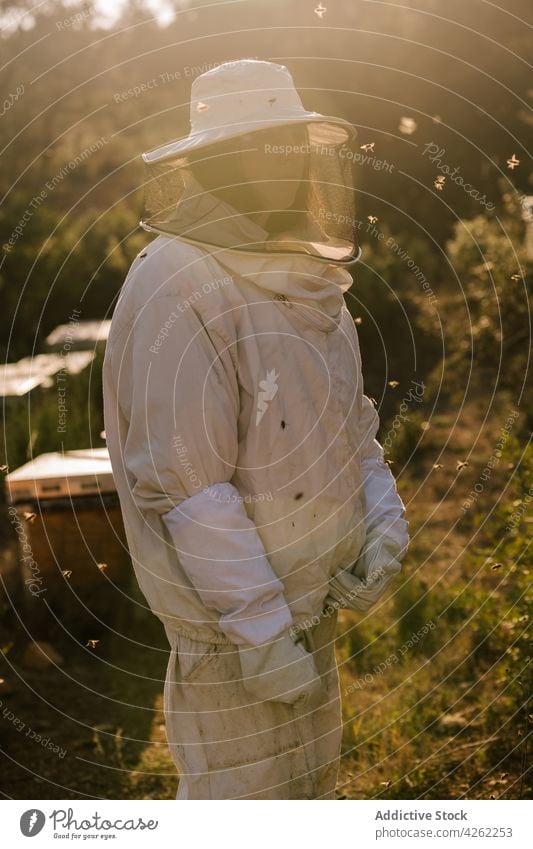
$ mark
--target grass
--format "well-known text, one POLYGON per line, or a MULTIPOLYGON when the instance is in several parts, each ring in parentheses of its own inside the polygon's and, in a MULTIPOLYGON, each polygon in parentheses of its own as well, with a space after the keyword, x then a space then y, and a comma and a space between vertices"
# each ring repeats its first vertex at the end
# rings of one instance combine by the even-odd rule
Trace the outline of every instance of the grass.
MULTIPOLYGON (((344 701, 345 723, 345 750, 342 761, 341 792, 348 798, 527 798, 531 791, 531 775, 527 768, 527 748, 531 725, 530 594, 531 584, 530 526, 525 509, 517 526, 505 531, 532 484, 531 444, 523 451, 524 440, 510 437, 505 444, 491 485, 469 510, 466 522, 459 509, 478 474, 474 459, 469 474, 457 473, 454 460, 464 458, 464 445, 456 444, 442 463, 438 484, 428 483, 409 503, 410 530, 413 542, 404 564, 404 578, 379 611, 360 622, 345 614, 339 639, 343 691, 351 694, 344 701), (423 636, 405 648, 411 636, 423 632, 423 636), (358 679, 364 685, 351 690, 358 679), (428 622, 436 626, 423 631, 428 622)), ((430 458, 402 481, 405 496, 434 464, 430 458)), ((495 431, 485 433, 479 456, 485 457, 496 437, 495 431)), ((428 437, 426 448, 440 449, 439 433, 428 437)), ((475 407, 466 408, 464 417, 472 419, 471 434, 477 420, 475 407)), ((442 422, 449 433, 452 422, 442 422)))

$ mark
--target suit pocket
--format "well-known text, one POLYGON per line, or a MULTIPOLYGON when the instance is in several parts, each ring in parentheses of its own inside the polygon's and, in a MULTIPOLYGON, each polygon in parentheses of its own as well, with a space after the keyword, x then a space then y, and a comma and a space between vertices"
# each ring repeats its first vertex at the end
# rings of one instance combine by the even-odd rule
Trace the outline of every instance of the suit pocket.
POLYGON ((180 634, 176 637, 177 649, 177 653, 179 672, 179 680, 183 682, 188 682, 194 680, 201 675, 205 668, 214 662, 219 657, 219 646, 215 644, 206 643, 189 638, 180 634))
POLYGON ((342 570, 352 568, 357 560, 365 543, 366 535, 363 504, 359 498, 346 508, 338 518, 337 537, 339 541, 334 550, 334 556, 331 560, 330 577, 342 570))

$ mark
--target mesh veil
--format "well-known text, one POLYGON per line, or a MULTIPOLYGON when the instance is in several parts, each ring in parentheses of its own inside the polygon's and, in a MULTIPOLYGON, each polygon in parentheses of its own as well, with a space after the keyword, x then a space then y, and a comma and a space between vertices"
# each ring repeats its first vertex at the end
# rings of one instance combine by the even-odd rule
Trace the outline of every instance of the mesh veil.
POLYGON ((305 253, 333 263, 348 264, 358 259, 357 231, 353 179, 354 147, 350 124, 328 121, 302 121, 266 129, 262 129, 154 163, 146 163, 145 210, 141 225, 146 229, 180 237, 202 245, 263 253, 305 253))

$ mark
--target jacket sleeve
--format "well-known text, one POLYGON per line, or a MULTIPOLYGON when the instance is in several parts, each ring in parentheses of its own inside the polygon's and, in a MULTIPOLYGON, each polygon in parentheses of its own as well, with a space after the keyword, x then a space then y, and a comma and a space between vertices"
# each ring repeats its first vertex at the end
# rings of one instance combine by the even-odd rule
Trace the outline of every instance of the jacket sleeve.
POLYGON ((385 462, 383 448, 376 438, 379 427, 379 415, 369 397, 362 395, 361 426, 362 445, 361 450, 361 465, 366 506, 365 517, 366 534, 383 534, 397 551, 396 560, 401 561, 406 554, 409 543, 408 522, 405 518, 405 506, 398 492, 395 479, 388 464, 385 462))
POLYGON ((235 643, 261 644, 291 625, 292 617, 283 595, 283 587, 269 563, 255 525, 248 517, 238 492, 230 482, 237 462, 239 395, 234 366, 229 353, 230 345, 213 330, 207 330, 191 306, 183 311, 177 308, 176 298, 161 295, 150 300, 136 315, 132 332, 132 373, 130 423, 123 457, 134 483, 131 494, 140 510, 156 510, 168 529, 177 551, 181 565, 206 607, 219 613, 219 627, 235 643))

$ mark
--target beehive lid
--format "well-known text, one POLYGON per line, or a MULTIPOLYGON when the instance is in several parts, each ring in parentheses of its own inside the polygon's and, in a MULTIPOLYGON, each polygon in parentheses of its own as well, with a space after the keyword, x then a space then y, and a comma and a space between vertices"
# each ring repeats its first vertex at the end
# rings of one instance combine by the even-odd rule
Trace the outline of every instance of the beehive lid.
POLYGON ((81 348, 94 350, 96 344, 106 342, 109 334, 111 323, 111 319, 105 320, 70 321, 69 323, 58 325, 46 338, 45 342, 48 349, 63 349, 72 350, 81 348))
POLYGON ((108 448, 84 449, 46 453, 39 456, 10 473, 6 476, 7 494, 11 503, 30 500, 60 498, 116 491, 108 450, 108 448))
POLYGON ((0 397, 21 397, 36 387, 51 388, 54 384, 54 376, 63 370, 71 374, 78 374, 82 371, 91 363, 95 356, 94 351, 70 351, 63 355, 56 353, 38 354, 21 359, 17 362, 0 365, 0 397))

